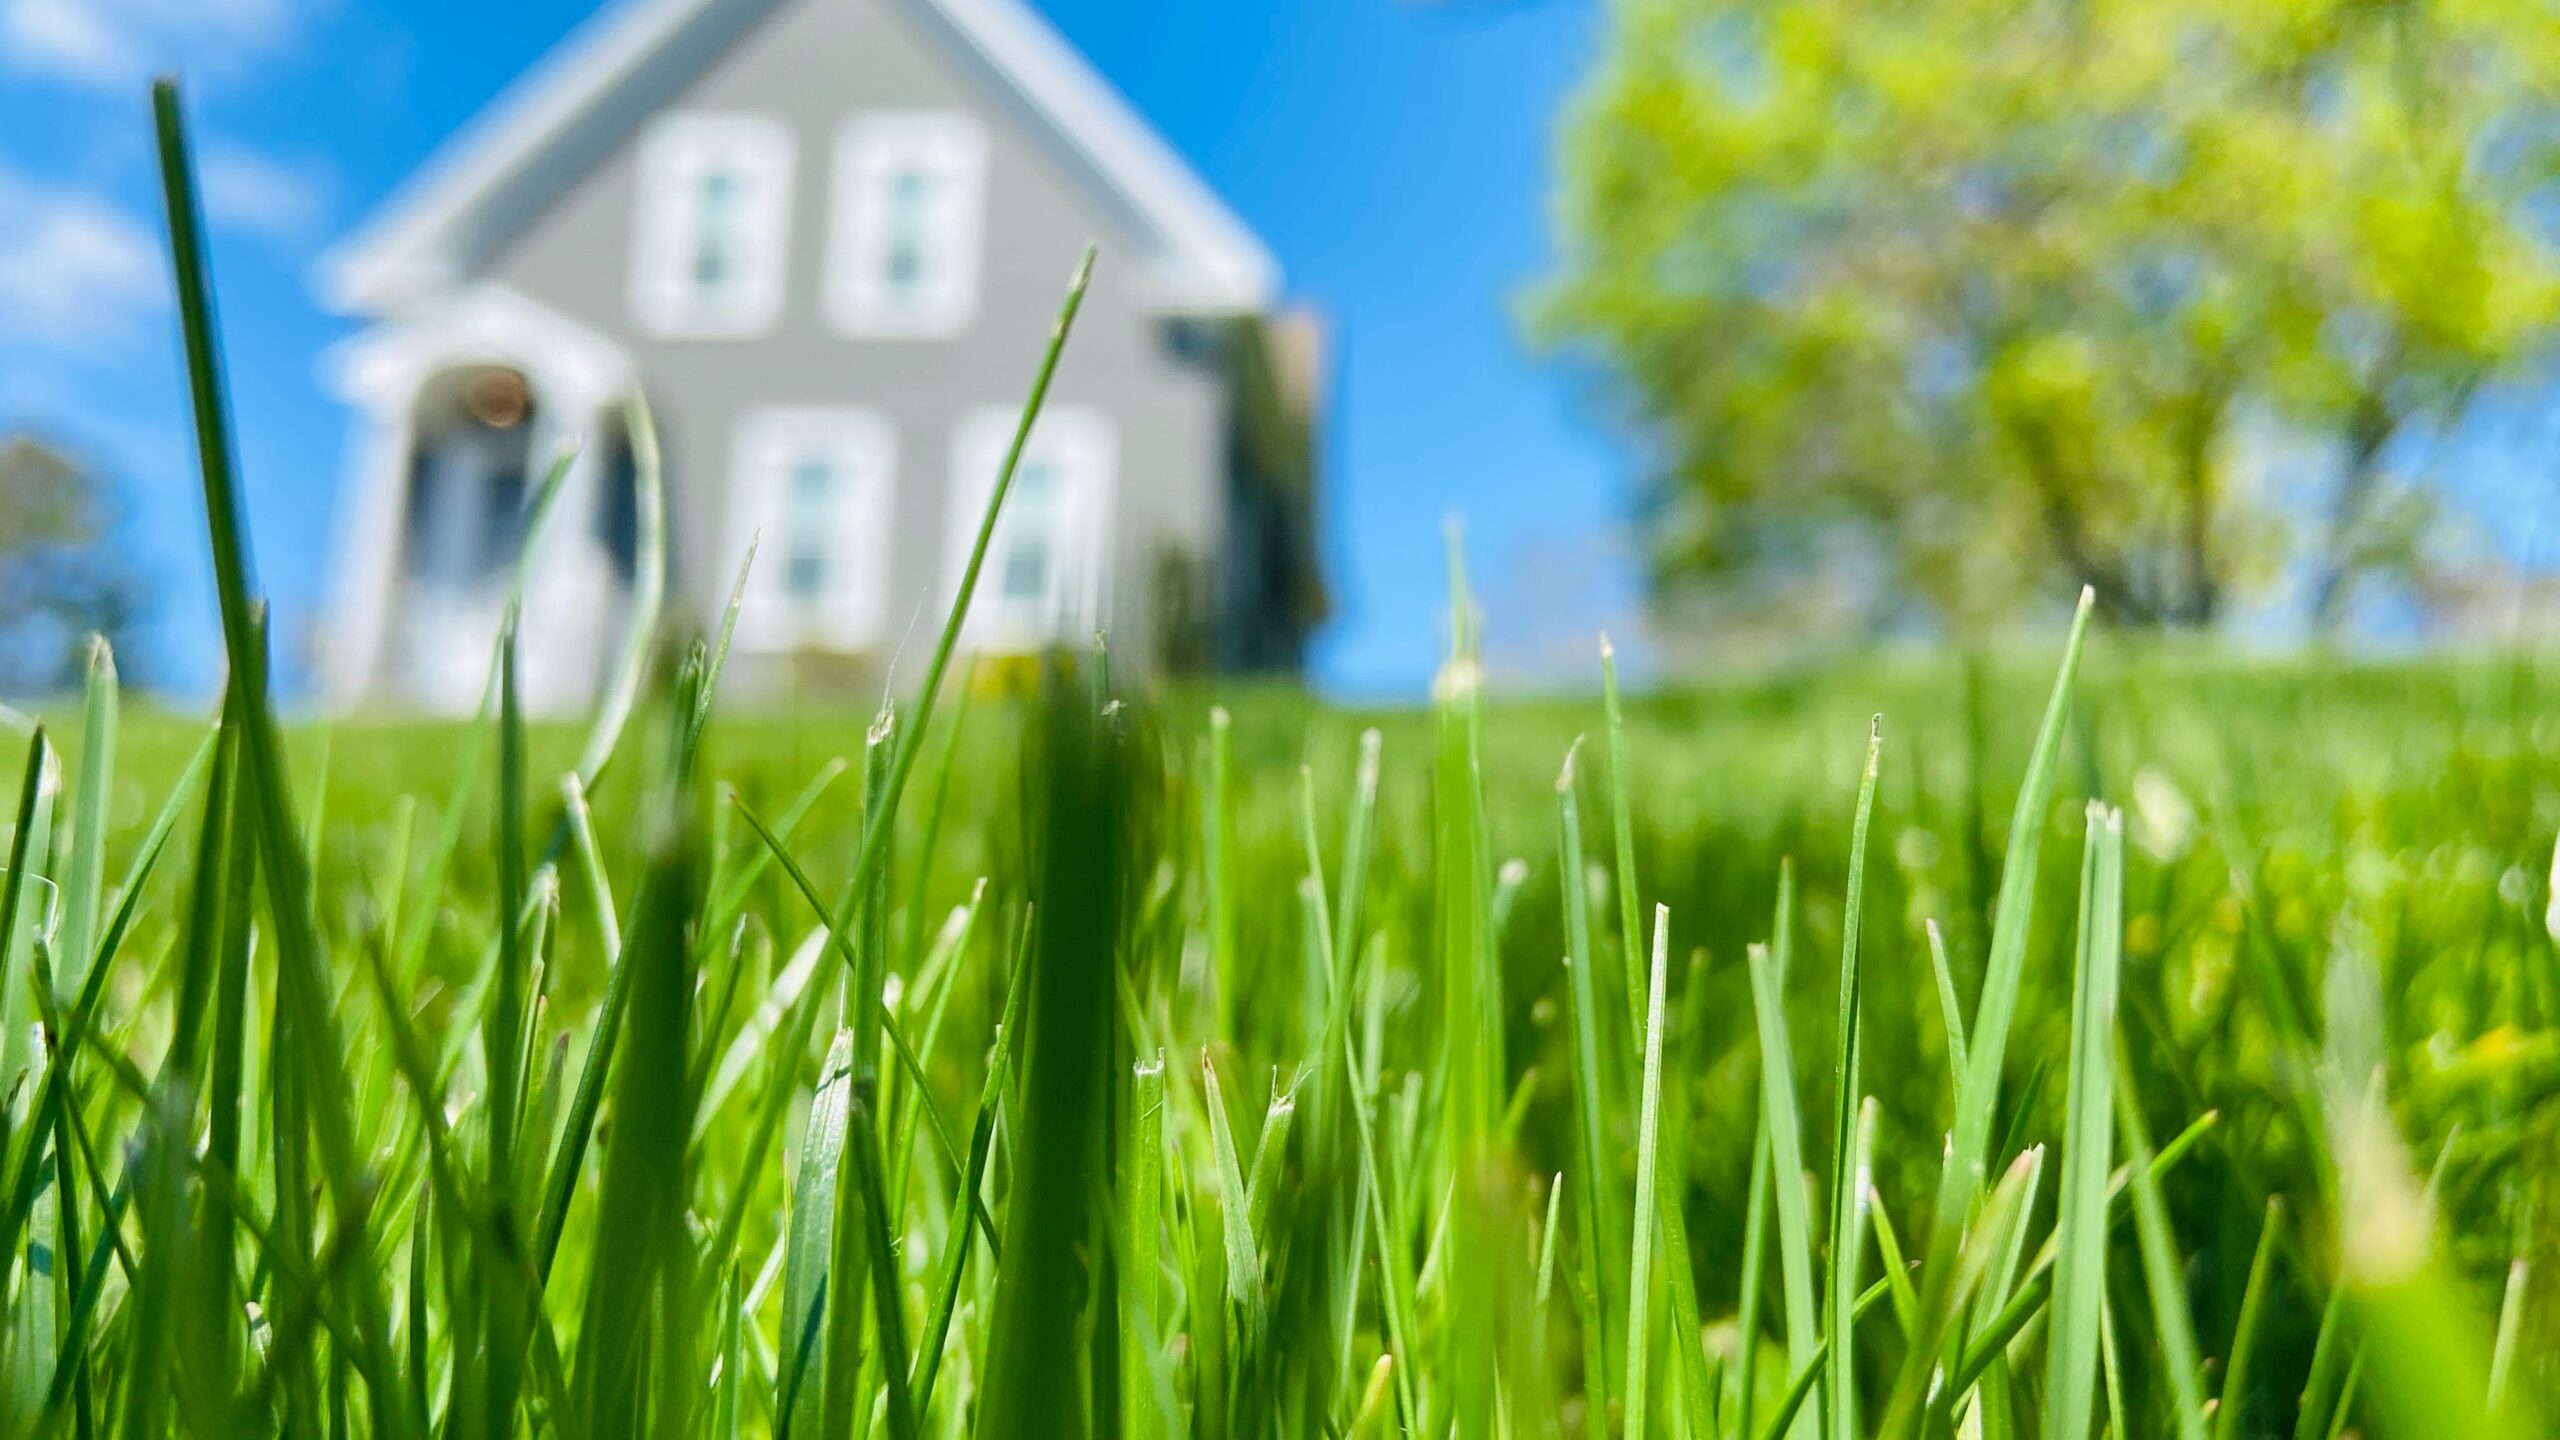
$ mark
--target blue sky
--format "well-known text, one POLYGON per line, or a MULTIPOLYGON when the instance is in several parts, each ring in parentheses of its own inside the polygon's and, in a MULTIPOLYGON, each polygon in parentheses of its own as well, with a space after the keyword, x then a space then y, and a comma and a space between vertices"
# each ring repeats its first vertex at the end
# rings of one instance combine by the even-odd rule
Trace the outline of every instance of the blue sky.
MULTIPOLYGON (((1318 645, 1317 680, 1336 695, 1412 698, 1427 686, 1440 629, 1442 517, 1462 511, 1496 664, 1554 679, 1584 670, 1596 629, 1630 630, 1636 591, 1621 523, 1634 463, 1626 446, 1593 422, 1569 373, 1523 350, 1513 308, 1546 263, 1551 121, 1591 55, 1599 7, 1586 0, 1035 0, 1272 244, 1296 298, 1322 308, 1337 326, 1338 404, 1330 422, 1324 543, 1338 614, 1318 645)), ((216 651, 150 157, 144 86, 155 69, 179 67, 190 82, 259 565, 282 618, 280 637, 307 631, 339 484, 344 419, 317 381, 318 357, 347 327, 315 307, 306 283, 310 262, 456 127, 594 7, 593 0, 519 0, 504 6, 356 0, 0 0, 0 261, 0 431, 38 426, 119 480, 159 606, 144 669, 181 692, 208 684, 216 651)))

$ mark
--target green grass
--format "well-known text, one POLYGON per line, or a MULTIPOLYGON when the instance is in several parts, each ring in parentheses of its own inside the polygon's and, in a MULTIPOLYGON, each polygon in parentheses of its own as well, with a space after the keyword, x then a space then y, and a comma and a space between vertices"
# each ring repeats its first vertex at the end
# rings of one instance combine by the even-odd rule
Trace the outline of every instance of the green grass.
MULTIPOLYGON (((505 644, 473 723, 290 725, 277 715, 174 90, 158 109, 230 685, 217 720, 123 707, 102 649, 81 707, 25 739, 0 891, 0 1436, 657 1436, 1744 1437, 2538 1435, 2552 1399, 2548 1180, 2560 1052, 2560 958, 2547 925, 2560 688, 2523 660, 2247 662, 2073 631, 2035 654, 1891 658, 1628 698, 1595 640, 1595 701, 1486 702, 1466 579, 1452 566, 1450 656, 1429 711, 1355 713, 1272 689, 1148 690, 1100 651, 1051 657, 1021 692, 953 674, 960 611, 893 710, 758 715, 717 700, 727 634, 655 625, 656 543, 638 631, 590 723, 527 724, 505 644)), ((1070 341, 1080 272, 1024 408, 1027 429, 1070 341)))

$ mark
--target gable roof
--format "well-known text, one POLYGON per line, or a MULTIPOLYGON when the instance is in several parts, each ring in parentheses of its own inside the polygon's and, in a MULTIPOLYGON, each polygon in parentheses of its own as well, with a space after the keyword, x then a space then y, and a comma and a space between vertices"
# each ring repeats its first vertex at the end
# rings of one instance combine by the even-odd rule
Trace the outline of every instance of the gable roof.
MULTIPOLYGON (((395 314, 454 285, 553 201, 566 182, 600 163, 648 117, 721 58, 752 26, 789 0, 618 0, 584 23, 450 140, 350 237, 321 258, 318 284, 325 302, 344 313, 395 314)), ((1031 137, 1130 233, 1135 294, 1147 303, 1178 313, 1241 313, 1265 310, 1279 292, 1278 266, 1266 247, 1128 103, 1023 0, 874 0, 915 25, 1022 122, 1031 137)))

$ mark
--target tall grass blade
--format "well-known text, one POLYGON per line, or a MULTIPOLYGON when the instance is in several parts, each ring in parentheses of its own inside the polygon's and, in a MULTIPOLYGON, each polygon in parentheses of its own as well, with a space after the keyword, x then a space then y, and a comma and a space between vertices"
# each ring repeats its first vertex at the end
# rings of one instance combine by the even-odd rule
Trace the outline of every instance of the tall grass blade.
MULTIPOLYGON (((36 935, 51 886, 39 873, 49 857, 51 821, 58 787, 58 765, 41 723, 31 733, 15 806, 5 877, 0 875, 0 1027, 0 1096, 26 1096, 26 1080, 37 1062, 30 1016, 36 935)), ((17 1105, 0 1104, 0 1116, 20 1125, 32 1123, 20 1099, 17 1105)))
POLYGON ((1040 708, 1031 813, 1034 919, 1025 1020, 1016 1161, 987 1332, 985 1374, 976 1434, 991 1440, 1084 1436, 1093 1422, 1067 1398, 1082 1393, 1075 1347, 1058 1343, 1082 1324, 1088 1304, 1110 1305, 1111 1295, 1092 1296, 1078 1252, 1092 1253, 1106 1238, 1095 1228, 1096 1174, 1108 1164, 1106 1108, 1124 1040, 1115 1034, 1114 943, 1122 931, 1125 903, 1144 850, 1136 790, 1135 719, 1117 705, 1105 713, 1054 672, 1040 708))
POLYGON ((2152 1152, 2136 1098, 2119 1053, 2116 1101, 2133 1175, 2131 1187, 2139 1248, 2178 1440, 2206 1440, 2207 1433, 2197 1348, 2184 1287, 2182 1268, 2159 1187, 2151 1171, 2152 1152))
POLYGON ((103 635, 90 642, 85 685, 80 763, 72 800, 71 847, 64 873, 61 912, 55 935, 56 979, 65 997, 81 988, 94 955, 104 898, 106 840, 114 794, 119 706, 118 678, 112 651, 103 635))
POLYGON ((2061 1164, 2046 1379, 2047 1433, 2055 1440, 2084 1440, 2095 1413, 2098 1349, 2105 1298, 2108 1219, 2107 1181, 2113 1150, 2112 1038, 2115 1030, 2121 927, 2122 825, 2120 813, 2095 802, 2089 807, 2087 862, 2084 866, 2073 998, 2065 1136, 2061 1164))
POLYGON ((1637 1010, 1639 957, 1641 953, 1640 906, 1633 833, 1632 782, 1626 748, 1615 649, 1605 634, 1600 639, 1610 781, 1615 878, 1613 889, 1617 899, 1625 988, 1631 1013, 1631 1035, 1641 1039, 1646 1018, 1637 1010))
POLYGON ((2519 1257, 2510 1263, 2493 1342, 2486 1403, 2493 1415, 2501 1411, 2513 1378, 2530 1279, 2530 1261, 2519 1257))
MULTIPOLYGON (((667 571, 663 466, 654 419, 644 395, 635 391, 626 403, 624 417, 633 465, 635 527, 631 593, 626 607, 624 644, 601 694, 597 711, 575 767, 582 788, 593 790, 611 762, 647 675, 651 656, 657 644, 667 571)), ((707 708, 712 687, 706 682, 700 690, 700 706, 707 708)), ((728 631, 723 629, 721 652, 725 655, 728 631)))
POLYGON ((2212 1430, 2213 1440, 2237 1440, 2246 1433, 2241 1418, 2246 1414, 2258 1341, 2263 1325, 2273 1258, 2282 1233, 2283 1207, 2281 1196, 2268 1199, 2265 1220, 2244 1288, 2242 1301, 2212 1430))
MULTIPOLYGON (((806 1121, 790 1209, 782 1306, 783 1334, 788 1342, 805 1335, 824 1339, 824 1318, 840 1168, 853 1071, 850 1032, 839 1030, 827 1053, 806 1121)), ((795 1342, 784 1348, 776 1434, 817 1434, 826 1351, 795 1342)))
MULTIPOLYGON (((1820 1313, 1817 1306, 1799 1110, 1778 963, 1769 948, 1753 945, 1747 954, 1762 1055, 1763 1095, 1767 1119, 1789 1364, 1800 1369, 1810 1364, 1820 1337, 1820 1313)), ((1794 1433, 1810 1435, 1812 1427, 1807 1424, 1794 1433)))
POLYGON ((1165 1315, 1160 1278, 1165 1062, 1160 1051, 1154 1058, 1136 1063, 1129 1092, 1129 1122, 1122 1132, 1117 1227, 1121 1265, 1119 1299, 1123 1308, 1121 1373, 1125 1440, 1161 1440, 1179 1421, 1157 1403, 1154 1360, 1165 1315))
MULTIPOLYGON (((1632 1229, 1626 1350, 1627 1380, 1623 1399, 1627 1440, 1641 1440, 1647 1432, 1651 1406, 1647 1369, 1653 1345, 1650 1309, 1653 1289, 1653 1244, 1658 1226, 1658 1185, 1665 998, 1668 938, 1668 907, 1657 906, 1649 972, 1639 1124, 1638 1165, 1632 1229)), ((1681 1343, 1694 1346, 1694 1337, 1682 1337, 1681 1343)))
MULTIPOLYGON (((1567 946, 1568 996, 1573 1058, 1573 1091, 1581 1164, 1578 1209, 1588 1213, 1590 1234, 1615 1236, 1625 1230, 1616 1167, 1610 1153, 1606 1116, 1613 1089, 1604 1076, 1599 1024, 1601 1008, 1588 912, 1588 892, 1574 775, 1579 742, 1569 750, 1557 782, 1559 869, 1567 946)), ((1604 1368, 1585 1380, 1591 1403, 1604 1414, 1608 1407, 1607 1358, 1624 1354, 1625 1336, 1612 1345, 1604 1317, 1623 1312, 1626 1282, 1613 1259, 1604 1256, 1594 1261, 1599 1311, 1596 1337, 1604 1368)))
POLYGON ((1859 1208, 1866 1187, 1857 1156, 1857 1108, 1861 1093, 1860 1031, 1863 1019, 1863 975, 1860 948, 1867 847, 1880 765, 1882 716, 1872 717, 1853 825, 1839 967, 1832 1080, 1835 1087, 1830 1169, 1826 1197, 1831 1225, 1829 1283, 1823 1302, 1825 1337, 1837 1362, 1830 1367, 1824 1409, 1831 1440, 1856 1440, 1856 1400, 1854 1353, 1850 1337, 1850 1316, 1858 1291, 1858 1260, 1866 1227, 1859 1208))
POLYGON ((867 888, 874 871, 885 864, 898 804, 932 714, 993 539, 994 530, 1092 277, 1096 249, 1088 242, 1079 261, 1014 432, 992 486, 941 633, 915 697, 913 716, 890 764, 881 806, 866 808, 861 845, 846 885, 849 896, 867 888))
POLYGON ((2094 604, 2094 593, 2084 588, 2016 803, 1995 905, 1986 973, 1966 1045, 1967 1055, 1946 1162, 1941 1173, 1922 1278, 1923 1339, 1914 1343, 1896 1376, 1878 1432, 1886 1440, 1908 1440, 1919 1421, 1937 1348, 1933 1335, 1953 1316, 1952 1288, 1967 1215, 1982 1195, 2008 1040, 2015 1013, 2033 914, 2036 876, 2059 753, 2082 648, 2094 604))
POLYGON ((593 1236, 598 1263, 590 1273, 575 1373, 590 1426, 600 1436, 671 1430, 681 1424, 692 1388, 683 1358, 693 1356, 693 1248, 686 1226, 687 1160, 684 1125, 650 1117, 681 1117, 692 1112, 686 1079, 686 1047, 692 989, 684 918, 696 901, 691 828, 677 791, 658 797, 648 820, 649 864, 624 957, 633 972, 628 1046, 615 1087, 612 1113, 619 1119, 606 1138, 593 1236))
MULTIPOLYGON (((341 1235, 366 1234, 372 1190, 342 1088, 345 1049, 327 998, 327 968, 313 907, 312 885, 277 725, 269 701, 263 624, 253 585, 202 238, 200 212, 176 83, 164 78, 153 91, 161 174, 222 629, 245 732, 244 794, 249 797, 276 935, 280 998, 292 1016, 296 1050, 276 1062, 299 1073, 287 1082, 310 1090, 310 1112, 341 1235)), ((405 1436, 407 1415, 393 1384, 385 1299, 368 1246, 351 1246, 335 1285, 351 1314, 374 1435, 405 1436)))

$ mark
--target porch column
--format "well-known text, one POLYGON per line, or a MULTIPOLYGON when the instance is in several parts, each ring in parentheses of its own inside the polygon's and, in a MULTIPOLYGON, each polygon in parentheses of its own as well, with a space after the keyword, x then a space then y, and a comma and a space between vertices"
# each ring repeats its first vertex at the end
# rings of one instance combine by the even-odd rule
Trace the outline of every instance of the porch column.
POLYGON ((342 487, 333 570, 327 583, 332 610, 323 627, 321 687, 324 703, 334 711, 358 706, 375 694, 391 595, 396 588, 414 439, 412 394, 405 392, 367 394, 352 408, 348 474, 342 487))

